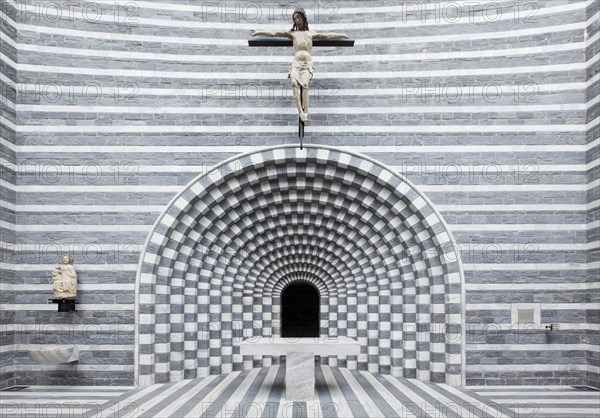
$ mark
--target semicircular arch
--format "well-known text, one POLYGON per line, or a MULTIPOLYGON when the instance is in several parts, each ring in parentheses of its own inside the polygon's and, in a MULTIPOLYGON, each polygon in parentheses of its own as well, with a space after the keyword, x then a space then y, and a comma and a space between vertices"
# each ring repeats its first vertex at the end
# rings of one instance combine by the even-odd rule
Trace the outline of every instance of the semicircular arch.
POLYGON ((345 360, 346 366, 459 385, 464 379, 464 338, 448 339, 439 331, 464 322, 464 276, 451 232, 440 214, 418 188, 402 176, 371 158, 332 147, 309 146, 302 151, 293 146, 279 146, 233 157, 193 180, 173 199, 154 224, 141 254, 136 283, 136 327, 140 337, 136 346, 136 377, 139 385, 231 371, 234 367, 252 367, 264 360, 240 355, 236 338, 214 338, 215 333, 206 333, 208 340, 200 337, 207 325, 233 329, 236 321, 246 324, 259 319, 262 328, 242 329, 238 336, 256 335, 272 326, 269 302, 285 283, 304 277, 321 287, 340 307, 340 315, 329 312, 335 333, 356 337, 363 346, 361 354, 345 360), (241 245, 256 252, 235 261, 225 254, 241 245), (202 246, 217 247, 213 253, 201 250, 202 246), (301 244, 291 238, 299 235, 306 239, 301 244), (355 294, 346 292, 353 286, 355 294), (415 360, 428 357, 429 362, 415 360))

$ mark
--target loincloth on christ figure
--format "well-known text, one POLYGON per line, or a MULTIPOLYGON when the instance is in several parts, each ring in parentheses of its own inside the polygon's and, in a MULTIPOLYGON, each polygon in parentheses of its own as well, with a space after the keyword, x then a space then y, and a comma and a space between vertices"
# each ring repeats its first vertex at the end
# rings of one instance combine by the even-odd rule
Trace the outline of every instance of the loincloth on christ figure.
POLYGON ((305 89, 309 89, 311 79, 312 79, 314 71, 314 66, 312 58, 308 52, 304 51, 299 51, 294 55, 294 59, 290 67, 288 76, 293 82, 294 80, 305 89))

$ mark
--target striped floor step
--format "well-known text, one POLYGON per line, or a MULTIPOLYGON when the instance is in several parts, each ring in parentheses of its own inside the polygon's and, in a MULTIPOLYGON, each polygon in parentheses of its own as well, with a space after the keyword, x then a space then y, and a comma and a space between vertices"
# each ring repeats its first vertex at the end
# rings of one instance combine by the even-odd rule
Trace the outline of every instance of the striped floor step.
POLYGON ((538 386, 534 387, 512 386, 497 386, 495 387, 473 387, 472 390, 479 395, 488 399, 500 406, 511 410, 516 417, 600 417, 600 391, 592 388, 578 388, 567 386, 538 386))
POLYGON ((85 417, 90 413, 96 413, 106 403, 115 398, 131 391, 133 387, 125 386, 121 387, 85 386, 29 386, 24 389, 16 391, 0 391, 0 417, 38 418, 45 417, 85 417))

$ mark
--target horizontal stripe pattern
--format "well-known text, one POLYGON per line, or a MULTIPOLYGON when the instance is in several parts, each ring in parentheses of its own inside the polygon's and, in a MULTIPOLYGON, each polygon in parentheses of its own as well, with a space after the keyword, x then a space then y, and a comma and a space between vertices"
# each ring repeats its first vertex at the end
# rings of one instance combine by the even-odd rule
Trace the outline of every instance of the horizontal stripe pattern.
POLYGON ((577 388, 561 387, 531 387, 525 388, 512 386, 499 388, 471 388, 476 394, 492 401, 498 406, 511 409, 516 414, 530 414, 534 416, 554 417, 577 416, 585 417, 597 415, 600 410, 599 406, 600 400, 600 392, 594 391, 577 390, 577 388))
MULTIPOLYGON (((314 105, 307 131, 309 141, 339 145, 391 162, 402 173, 402 162, 425 161, 430 169, 436 160, 460 165, 468 157, 480 167, 469 183, 432 183, 431 179, 415 182, 446 216, 457 215, 448 222, 461 243, 476 243, 463 251, 493 254, 491 259, 476 258, 464 263, 469 301, 467 312, 510 309, 510 305, 487 302, 484 294, 543 292, 543 286, 555 286, 550 295, 562 291, 569 295, 595 288, 593 284, 564 285, 599 267, 596 259, 584 257, 597 246, 597 238, 587 239, 599 225, 581 216, 598 207, 597 180, 586 181, 581 176, 598 168, 597 152, 598 138, 586 145, 585 134, 598 127, 598 118, 587 119, 599 100, 583 98, 598 82, 598 74, 585 81, 585 71, 597 63, 597 56, 585 61, 583 52, 598 42, 598 35, 584 36, 599 14, 584 16, 591 2, 541 3, 534 23, 513 22, 509 2, 497 1, 504 12, 500 20, 421 21, 410 16, 408 22, 399 20, 407 10, 401 5, 356 8, 344 1, 337 11, 338 23, 322 22, 313 26, 320 30, 347 30, 357 41, 354 49, 315 50, 315 84, 329 82, 336 90, 334 99, 314 105), (503 177, 501 184, 485 183, 485 160, 501 163, 505 174, 512 163, 535 162, 548 176, 531 185, 503 177), (430 84, 455 85, 478 96, 477 102, 446 103, 442 87, 429 92, 409 84, 416 78, 430 84), (516 261, 510 245, 535 242, 538 256, 559 258, 547 262, 516 261), (537 103, 521 102, 527 91, 515 92, 511 81, 523 82, 535 79, 537 103), (500 90, 501 102, 483 101, 487 81, 500 90), (375 14, 363 22, 353 20, 364 13, 375 14), (512 283, 520 274, 532 282, 512 283), (550 277, 565 277, 565 283, 557 284, 550 277), (449 146, 444 135, 456 137, 449 146), (418 119, 424 115, 438 120, 418 119)), ((19 117, 3 116, 0 124, 19 133, 18 145, 3 140, 0 145, 17 154, 17 162, 55 161, 61 164, 103 158, 136 162, 138 184, 91 183, 84 178, 83 166, 69 184, 48 184, 35 177, 36 169, 17 170, 15 181, 0 181, 0 188, 20 198, 1 203, 2 208, 20 212, 18 222, 2 218, 0 232, 17 233, 20 246, 3 243, 25 261, 1 266, 39 281, 34 284, 25 276, 1 287, 7 292, 28 294, 31 303, 2 303, 3 311, 56 311, 56 306, 44 304, 46 289, 40 280, 54 268, 51 259, 36 264, 27 258, 37 251, 34 244, 56 242, 61 249, 86 250, 86 239, 98 244, 104 258, 112 249, 110 239, 140 247, 153 220, 188 179, 179 173, 198 174, 191 160, 213 164, 234 154, 261 148, 263 144, 295 141, 295 113, 287 89, 277 102, 238 104, 231 98, 201 103, 207 93, 198 83, 271 83, 276 79, 284 85, 290 50, 248 49, 247 30, 258 26, 251 22, 221 22, 217 13, 209 14, 205 25, 196 14, 207 10, 202 5, 142 1, 132 33, 123 33, 104 15, 101 28, 78 17, 72 22, 48 23, 54 9, 50 8, 40 17, 31 1, 23 23, 1 13, 2 22, 19 30, 20 38, 6 43, 19 51, 19 63, 4 55, 7 68, 19 70, 18 91, 32 93, 41 86, 64 85, 89 77, 99 81, 102 100, 85 102, 86 92, 80 85, 73 86, 74 103, 53 102, 43 95, 39 103, 28 102, 30 96, 11 107, 19 117), (111 81, 133 80, 141 88, 135 93, 140 103, 111 103, 111 81), (158 180, 156 173, 176 173, 173 178, 158 180), (123 213, 130 214, 131 223, 120 220, 123 213), (114 220, 97 215, 115 213, 114 220)), ((82 279, 81 292, 87 299, 97 292, 100 301, 76 306, 81 313, 135 311, 129 299, 110 304, 107 298, 117 291, 133 296, 137 249, 118 261, 75 262, 82 279), (125 274, 129 282, 113 286, 100 280, 122 280, 125 274)), ((592 309, 588 304, 545 304, 541 309, 563 311, 592 309)), ((287 20, 258 25, 267 28, 289 27, 287 20)), ((510 323, 503 315, 488 314, 496 324, 510 323)), ((555 322, 581 327, 569 316, 555 322)), ((1 75, 0 82, 12 86, 9 76, 1 75)), ((97 2, 108 9, 113 1, 97 2)), ((434 11, 434 3, 421 6, 434 11)))
MULTIPOLYGON (((319 28, 329 30, 369 29, 371 28, 394 27, 394 24, 398 24, 398 15, 393 15, 389 22, 382 19, 376 22, 344 23, 320 23, 319 28)), ((450 24, 471 23, 489 23, 491 18, 483 15, 477 16, 472 15, 456 19, 452 22, 431 20, 423 22, 416 19, 410 21, 402 22, 405 27, 434 26, 442 26, 450 24)), ((174 22, 172 20, 140 17, 136 17, 136 23, 143 25, 165 27, 197 28, 198 24, 192 21, 182 21, 174 22)), ((565 4, 557 6, 542 7, 537 10, 537 16, 543 16, 570 12, 583 9, 589 4, 586 0, 572 4, 565 4)), ((203 21, 205 29, 239 29, 250 30, 255 28, 255 23, 231 23, 215 21, 203 21)), ((41 8, 34 5, 22 4, 21 9, 25 13, 45 13, 47 18, 60 18, 62 10, 55 8, 41 8)), ((497 13, 491 13, 493 18, 498 21, 515 19, 515 15, 503 12, 497 5, 510 6, 509 2, 495 3, 497 13)), ((98 16, 94 20, 98 22, 114 23, 110 16, 98 16)), ((264 29, 279 30, 281 24, 263 24, 264 29)), ((84 16, 75 15, 78 19, 83 20, 84 16)), ((396 13, 400 12, 407 9, 396 9, 396 13)), ((187 13, 193 13, 192 9, 187 9, 187 13)), ((386 15, 390 13, 390 9, 382 9, 387 11, 386 15)), ((361 8, 354 8, 360 12, 361 8)))

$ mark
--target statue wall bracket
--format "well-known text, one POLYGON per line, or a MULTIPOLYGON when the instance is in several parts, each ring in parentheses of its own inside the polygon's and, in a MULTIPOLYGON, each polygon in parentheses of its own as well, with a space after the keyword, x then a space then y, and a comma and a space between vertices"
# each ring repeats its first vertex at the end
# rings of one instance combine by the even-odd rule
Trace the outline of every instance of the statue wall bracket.
POLYGON ((75 311, 75 305, 80 303, 79 302, 77 298, 49 298, 47 303, 56 303, 58 306, 58 312, 71 312, 75 311))

